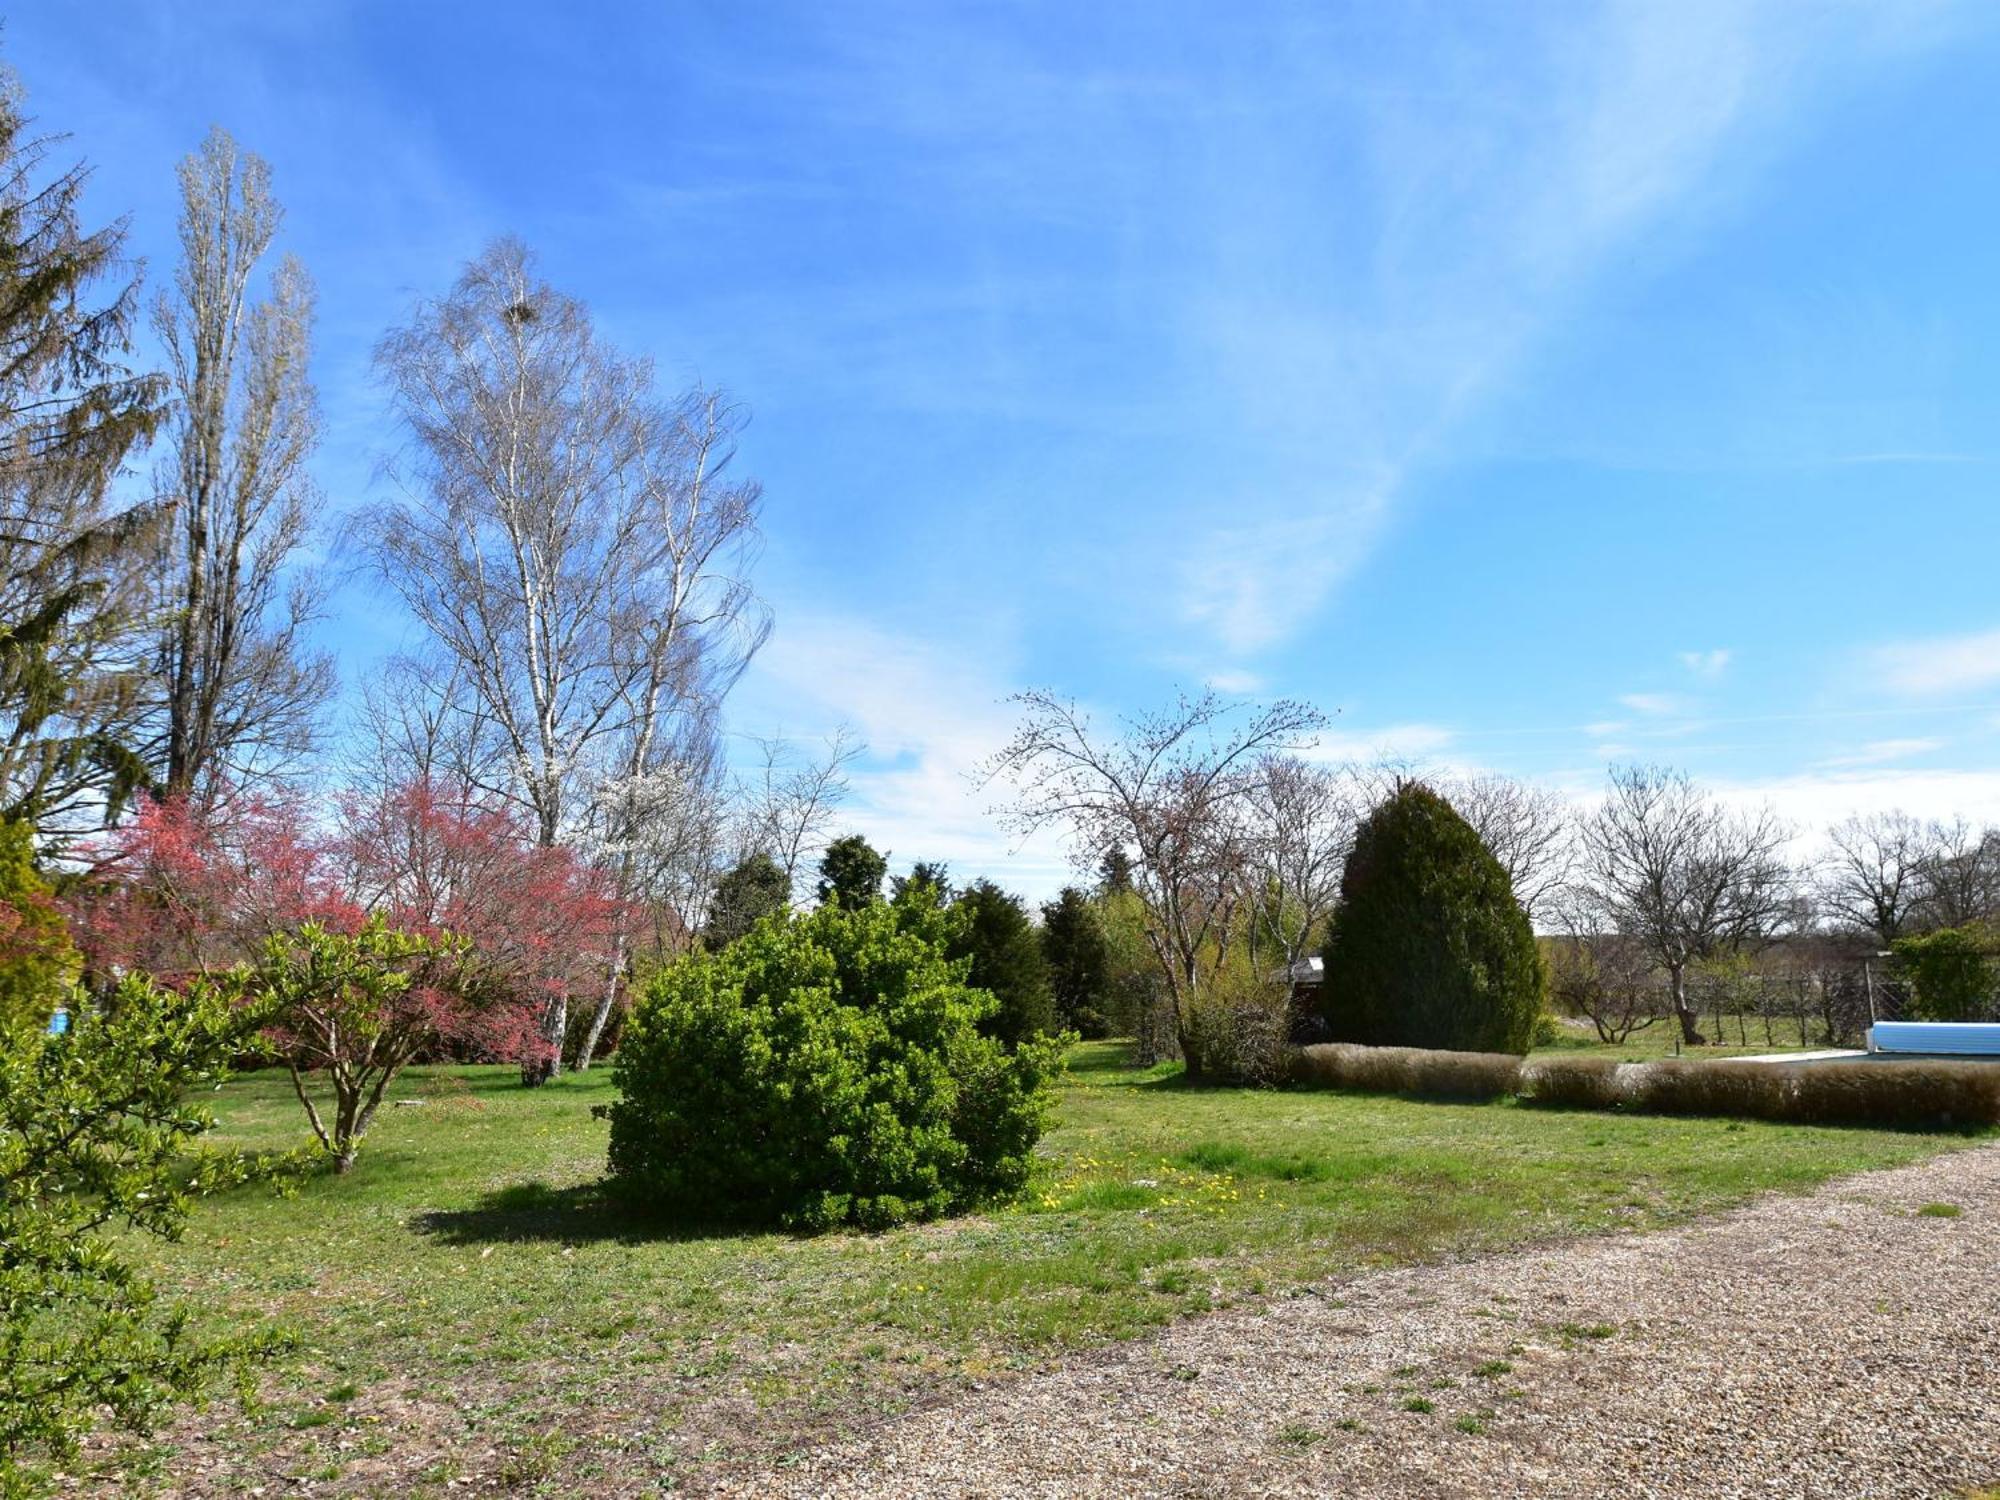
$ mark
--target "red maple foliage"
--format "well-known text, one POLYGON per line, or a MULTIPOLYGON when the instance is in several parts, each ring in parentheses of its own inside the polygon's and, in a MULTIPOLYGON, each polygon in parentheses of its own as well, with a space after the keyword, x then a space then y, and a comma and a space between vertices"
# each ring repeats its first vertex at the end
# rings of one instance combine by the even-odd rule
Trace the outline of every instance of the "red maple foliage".
POLYGON ((541 1026, 552 1000, 600 981, 611 958, 620 907, 603 872, 584 866, 568 850, 537 846, 524 816, 460 788, 418 782, 380 796, 347 800, 339 855, 346 896, 361 910, 383 913, 393 927, 428 935, 450 932, 470 941, 468 980, 473 1000, 467 1025, 445 1039, 456 1055, 527 1060, 560 1044, 542 1037, 541 1026))
POLYGON ((424 1052, 463 1059, 525 1060, 546 1047, 539 1030, 551 998, 597 978, 608 961, 619 909, 602 877, 565 850, 537 847, 523 818, 465 789, 417 783, 385 793, 342 797, 333 826, 317 826, 310 808, 296 799, 244 795, 227 800, 220 814, 183 801, 149 803, 91 852, 93 866, 66 903, 89 973, 101 981, 133 968, 170 980, 257 961, 269 939, 311 923, 350 934, 375 914, 394 929, 429 936, 451 933, 470 943, 468 960, 454 968, 450 984, 413 984, 382 1023, 404 1037, 422 1033, 424 1052))

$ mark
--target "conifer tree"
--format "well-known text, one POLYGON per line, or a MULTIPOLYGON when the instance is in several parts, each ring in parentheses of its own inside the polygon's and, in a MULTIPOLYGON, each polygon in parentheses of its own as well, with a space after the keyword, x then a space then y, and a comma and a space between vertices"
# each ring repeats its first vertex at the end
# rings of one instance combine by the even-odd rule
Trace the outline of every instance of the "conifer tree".
POLYGON ((143 606, 139 556, 163 514, 157 505, 120 508, 111 497, 113 481, 162 420, 163 383, 127 364, 137 284, 123 260, 124 222, 86 231, 80 214, 88 167, 54 163, 60 138, 34 133, 17 79, 0 76, 0 818, 27 820, 47 839, 88 831, 149 780, 139 736, 145 661, 136 619, 143 606))

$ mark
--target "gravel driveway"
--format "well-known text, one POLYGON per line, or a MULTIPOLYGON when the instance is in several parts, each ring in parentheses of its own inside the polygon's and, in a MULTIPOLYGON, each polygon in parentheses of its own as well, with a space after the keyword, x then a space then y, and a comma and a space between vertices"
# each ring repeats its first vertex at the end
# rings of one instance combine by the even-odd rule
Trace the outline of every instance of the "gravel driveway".
POLYGON ((1843 1180, 1804 1197, 1777 1197, 1683 1229, 1572 1244, 1443 1267, 1376 1273, 1261 1309, 1224 1313, 887 1423, 861 1439, 731 1483, 725 1493, 749 1496, 1210 1496, 1495 1497, 1950 1496, 2000 1480, 2000 1147, 1978 1147, 1902 1169, 1843 1180))

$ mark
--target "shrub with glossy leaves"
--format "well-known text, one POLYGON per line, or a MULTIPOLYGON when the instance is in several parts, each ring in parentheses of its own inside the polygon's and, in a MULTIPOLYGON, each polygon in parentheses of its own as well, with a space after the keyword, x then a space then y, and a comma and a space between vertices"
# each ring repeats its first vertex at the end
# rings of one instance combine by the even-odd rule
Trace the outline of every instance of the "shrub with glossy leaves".
POLYGON ((258 998, 199 981, 180 993, 128 975, 101 1006, 73 995, 73 1028, 52 1036, 39 1016, 0 1014, 0 1496, 34 1494, 99 1421, 142 1433, 171 1404, 198 1396, 216 1374, 284 1346, 268 1333, 214 1336, 191 1325, 189 1308, 164 1305, 129 1255, 132 1233, 176 1239, 195 1199, 286 1165, 277 1158, 251 1159, 206 1148, 201 1139, 214 1123, 208 1100, 265 1013, 258 998))
POLYGON ((693 954, 658 975, 635 1006, 614 1066, 619 1099, 610 1106, 610 1168, 622 1192, 641 1206, 695 1222, 775 1223, 805 1231, 849 1225, 872 1229, 955 1212, 1022 1187, 1045 1119, 1063 1038, 1029 1040, 1012 1050, 979 1031, 996 1002, 965 982, 965 963, 947 958, 951 920, 928 901, 824 906, 806 917, 768 917, 721 954, 693 954))
POLYGON ((1473 829, 1439 794, 1419 783, 1403 783, 1360 826, 1343 877, 1341 899, 1325 954, 1326 976, 1321 995, 1327 1020, 1336 1040, 1436 1049, 1525 1053, 1542 1010, 1543 972, 1533 933, 1504 870, 1473 829))

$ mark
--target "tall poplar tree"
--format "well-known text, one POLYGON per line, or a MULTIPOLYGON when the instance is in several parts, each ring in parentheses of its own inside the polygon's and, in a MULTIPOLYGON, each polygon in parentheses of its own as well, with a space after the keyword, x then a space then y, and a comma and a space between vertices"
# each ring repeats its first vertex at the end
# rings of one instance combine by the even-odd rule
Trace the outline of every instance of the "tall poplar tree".
POLYGON ((316 526, 321 498, 305 467, 318 442, 318 407, 307 369, 314 295, 309 277, 294 256, 276 263, 266 296, 253 298, 253 280, 282 220, 266 163, 217 127, 179 167, 181 263, 171 292, 161 295, 152 320, 170 361, 173 388, 172 453, 157 482, 175 517, 159 558, 164 789, 171 796, 207 791, 219 776, 238 778, 283 765, 310 749, 317 715, 334 688, 330 658, 306 645, 302 633, 321 603, 317 581, 298 558, 316 526))

